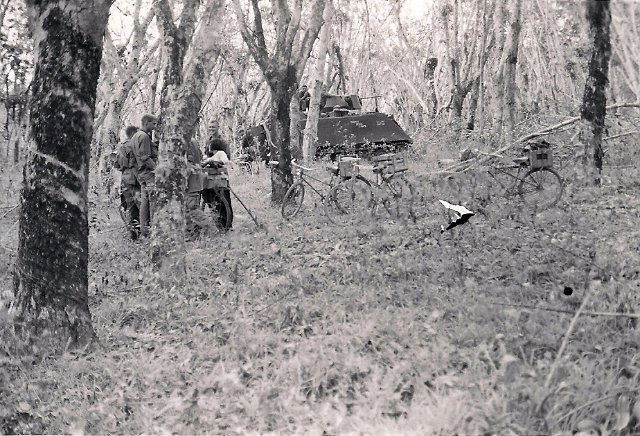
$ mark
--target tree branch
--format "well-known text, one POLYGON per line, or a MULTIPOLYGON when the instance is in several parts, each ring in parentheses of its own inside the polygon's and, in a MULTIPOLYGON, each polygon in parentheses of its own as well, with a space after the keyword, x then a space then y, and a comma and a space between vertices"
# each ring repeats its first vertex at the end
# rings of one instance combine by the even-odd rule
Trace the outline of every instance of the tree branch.
MULTIPOLYGON (((267 71, 269 64, 269 56, 264 39, 264 34, 260 33, 262 43, 258 43, 256 39, 252 36, 241 8, 239 0, 232 0, 232 4, 235 12, 240 32, 243 39, 247 46, 249 52, 261 69, 263 71, 267 71)), ((257 7, 257 2, 254 5, 254 13, 257 8, 259 15, 259 10, 257 7)), ((258 17, 257 21, 261 21, 258 17)), ((262 29, 261 24, 259 29, 262 29)))
POLYGON ((308 21, 310 25, 306 30, 301 40, 299 48, 295 57, 292 57, 292 64, 296 69, 299 75, 304 71, 305 66, 313 47, 313 45, 319 34, 321 28, 324 23, 323 17, 323 13, 325 6, 325 0, 316 0, 312 7, 308 21))
MULTIPOLYGON (((561 128, 579 121, 582 117, 578 116, 577 117, 573 117, 555 125, 547 127, 543 129, 533 133, 523 136, 517 140, 518 143, 527 141, 536 137, 546 135, 552 132, 561 128)), ((614 109, 623 108, 640 107, 640 100, 639 102, 629 103, 623 103, 611 105, 606 107, 606 112, 614 109)), ((505 150, 510 147, 509 145, 505 150)))
MULTIPOLYGON (((542 307, 538 307, 529 305, 507 303, 491 302, 488 304, 503 306, 514 307, 526 309, 537 310, 569 314, 574 315, 577 313, 575 311, 562 309, 542 307)), ((581 315, 597 317, 599 316, 608 317, 619 317, 636 319, 640 319, 640 314, 634 313, 605 312, 604 312, 581 311, 581 315)))

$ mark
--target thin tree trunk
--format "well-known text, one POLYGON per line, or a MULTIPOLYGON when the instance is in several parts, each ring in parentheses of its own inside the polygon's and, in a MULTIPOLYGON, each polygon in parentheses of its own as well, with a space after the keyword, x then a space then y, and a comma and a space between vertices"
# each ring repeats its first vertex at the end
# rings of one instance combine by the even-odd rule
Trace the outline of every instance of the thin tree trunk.
POLYGON ((110 1, 94 0, 90 9, 80 0, 52 0, 45 3, 28 0, 27 4, 35 41, 35 70, 32 87, 30 141, 34 147, 25 167, 19 229, 19 242, 14 279, 15 299, 12 307, 16 331, 45 338, 49 349, 59 353, 69 346, 86 346, 95 339, 88 304, 88 188, 90 145, 102 51, 102 41, 107 23, 110 1))
POLYGON ((517 112, 515 95, 516 87, 516 69, 518 58, 519 39, 521 28, 521 20, 522 0, 515 0, 511 14, 509 48, 506 56, 504 68, 504 101, 503 106, 507 113, 505 118, 503 111, 503 117, 502 126, 507 120, 508 129, 506 137, 509 143, 513 138, 516 121, 516 112, 517 112))
MULTIPOLYGON (((332 0, 327 0, 323 14, 323 19, 325 23, 320 33, 318 49, 318 56, 313 75, 313 83, 311 84, 310 99, 307 115, 306 125, 304 130, 303 145, 303 156, 305 161, 310 161, 315 158, 316 144, 320 107, 320 100, 325 72, 327 55, 331 34, 331 26, 330 25, 333 14, 333 4, 332 0)), ((336 53, 340 53, 338 48, 336 53)))
POLYGON ((608 74, 611 51, 610 28, 611 19, 610 2, 606 0, 602 1, 596 0, 587 0, 587 17, 590 27, 592 50, 588 70, 588 75, 585 86, 581 111, 581 118, 583 122, 583 127, 581 133, 585 154, 584 164, 587 181, 591 180, 598 186, 601 182, 601 176, 604 155, 602 147, 602 138, 605 126, 606 108, 606 86, 608 82, 608 74))
POLYGON ((161 107, 159 135, 161 139, 158 165, 155 170, 156 197, 152 229, 151 258, 154 269, 162 272, 161 278, 178 284, 186 276, 185 217, 185 197, 187 186, 187 168, 185 156, 194 132, 198 109, 194 113, 191 104, 204 92, 199 88, 204 86, 204 72, 202 66, 198 64, 202 59, 194 58, 194 64, 192 81, 201 79, 196 93, 191 87, 194 83, 185 82, 183 68, 187 49, 195 28, 195 13, 198 4, 198 0, 188 0, 184 3, 179 27, 175 26, 169 3, 165 0, 161 0, 156 3, 156 12, 158 23, 163 35, 163 44, 166 55, 166 65, 161 93, 161 107))
POLYGON ((425 61, 424 72, 424 77, 427 82, 427 89, 428 87, 427 96, 426 103, 427 103, 430 115, 433 119, 437 114, 438 108, 438 101, 437 94, 435 86, 435 70, 438 64, 438 58, 434 57, 430 57, 425 61))
POLYGON ((290 146, 292 158, 299 161, 303 160, 303 145, 300 136, 300 123, 302 116, 300 109, 300 100, 296 92, 292 96, 289 107, 290 117, 290 146))
MULTIPOLYGON (((276 166, 272 167, 271 178, 272 192, 271 201, 275 204, 281 204, 286 192, 293 182, 293 177, 291 171, 290 126, 289 104, 295 91, 292 86, 288 89, 271 89, 271 102, 270 120, 268 128, 270 129, 269 135, 271 139, 271 160, 279 162, 276 166)), ((295 83, 291 78, 289 83, 295 83)))
POLYGON ((494 119, 497 137, 502 139, 504 104, 504 79, 506 59, 507 53, 505 49, 506 37, 506 31, 502 30, 506 17, 505 4, 506 0, 498 0, 498 5, 496 9, 496 15, 495 24, 498 41, 497 49, 497 53, 501 54, 495 74, 494 86, 493 105, 494 119))

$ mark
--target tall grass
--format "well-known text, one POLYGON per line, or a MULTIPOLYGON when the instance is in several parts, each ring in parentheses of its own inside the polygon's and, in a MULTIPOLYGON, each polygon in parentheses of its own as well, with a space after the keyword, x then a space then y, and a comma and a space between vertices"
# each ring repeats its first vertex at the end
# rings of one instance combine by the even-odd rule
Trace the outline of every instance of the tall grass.
MULTIPOLYGON (((287 223, 269 203, 269 176, 265 170, 251 177, 232 170, 232 187, 266 227, 259 230, 235 199, 235 231, 189 242, 189 277, 182 289, 149 287, 147 246, 128 242, 114 205, 95 197, 92 210, 90 299, 93 321, 104 348, 90 354, 67 354, 57 359, 19 347, 12 336, 5 307, 0 312, 0 378, 0 429, 6 433, 119 433, 432 434, 521 434, 570 432, 587 428, 634 433, 639 417, 631 411, 637 404, 640 368, 640 336, 635 318, 580 315, 568 337, 569 325, 588 288, 592 294, 584 312, 633 312, 638 310, 640 250, 637 224, 639 200, 630 194, 637 186, 637 169, 613 169, 603 189, 584 189, 568 176, 567 194, 558 208, 533 216, 510 202, 482 203, 476 196, 465 199, 470 207, 485 208, 465 225, 441 234, 439 228, 449 218, 435 200, 427 217, 419 222, 394 222, 380 215, 354 229, 329 225, 316 198, 307 198, 302 215, 287 223), (630 419, 625 423, 625 403, 630 419)), ((411 178, 428 190, 437 159, 455 157, 457 152, 434 141, 429 159, 413 158, 411 178)), ((15 246, 13 214, 2 220, 7 266, 3 273, 3 290, 10 290, 9 266, 15 246)), ((14 193, 0 207, 17 201, 14 193)), ((483 183, 472 173, 468 183, 483 183)), ((4 291, 3 304, 12 297, 4 291)))

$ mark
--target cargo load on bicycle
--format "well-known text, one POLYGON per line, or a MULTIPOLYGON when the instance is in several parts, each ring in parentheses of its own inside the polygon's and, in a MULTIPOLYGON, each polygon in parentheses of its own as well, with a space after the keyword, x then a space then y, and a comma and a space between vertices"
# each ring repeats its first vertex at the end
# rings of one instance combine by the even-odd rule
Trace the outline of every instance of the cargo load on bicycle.
POLYGON ((230 228, 233 220, 233 211, 228 199, 230 187, 227 167, 222 165, 207 165, 200 170, 190 174, 187 183, 187 193, 200 193, 201 199, 201 208, 212 212, 215 216, 218 227, 225 229, 230 228))

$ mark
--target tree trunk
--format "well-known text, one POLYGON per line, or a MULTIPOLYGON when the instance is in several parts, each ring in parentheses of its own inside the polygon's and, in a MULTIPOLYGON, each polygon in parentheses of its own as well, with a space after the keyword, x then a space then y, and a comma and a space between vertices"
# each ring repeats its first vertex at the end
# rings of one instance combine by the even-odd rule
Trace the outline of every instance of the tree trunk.
POLYGON ((507 51, 505 50, 506 38, 506 32, 503 28, 506 20, 506 9, 505 4, 506 0, 497 0, 498 3, 496 9, 494 26, 495 25, 498 42, 497 47, 497 52, 501 54, 495 73, 493 102, 492 106, 494 115, 494 120, 496 124, 496 131, 497 137, 501 139, 503 131, 504 97, 504 79, 507 51))
POLYGON ((52 0, 46 3, 27 0, 35 43, 36 64, 32 87, 30 140, 33 147, 24 171, 19 228, 19 242, 14 279, 15 298, 12 309, 16 330, 26 336, 45 338, 51 351, 59 352, 70 346, 86 346, 95 339, 88 304, 88 193, 89 160, 96 95, 102 52, 102 41, 107 23, 110 1, 95 0, 90 8, 81 0, 52 0))
POLYGON ((521 21, 522 0, 514 0, 511 16, 509 47, 506 55, 504 67, 504 98, 503 107, 507 112, 505 116, 503 111, 503 118, 502 125, 504 126, 506 117, 508 128, 506 138, 510 143, 514 135, 514 131, 516 123, 516 112, 517 112, 515 95, 516 87, 516 69, 518 58, 519 39, 521 28, 521 21))
POLYGON ((269 132, 272 161, 279 162, 272 169, 271 179, 272 183, 272 204, 280 204, 293 180, 291 172, 290 123, 289 107, 298 83, 317 37, 324 22, 322 18, 326 0, 314 0, 306 17, 304 30, 301 30, 303 0, 295 1, 291 9, 287 2, 272 1, 270 13, 274 15, 276 23, 276 42, 273 46, 274 52, 270 54, 265 37, 259 0, 250 0, 253 17, 253 29, 249 28, 239 0, 232 0, 242 38, 246 44, 250 53, 260 68, 270 89, 271 101, 270 124, 266 127, 269 132))
POLYGON ((476 112, 478 107, 478 103, 480 95, 480 88, 481 78, 479 75, 474 81, 470 92, 469 111, 467 124, 466 129, 470 131, 475 130, 475 122, 476 112))
MULTIPOLYGON (((327 24, 321 30, 319 39, 318 54, 313 75, 313 82, 310 88, 310 99, 303 139, 303 156, 305 161, 310 161, 315 158, 316 144, 320 107, 320 100, 325 72, 325 68, 331 33, 329 24, 327 24)), ((333 4, 332 0, 327 0, 323 14, 323 19, 326 24, 331 22, 333 14, 333 4)), ((337 45, 334 45, 337 56, 339 53, 339 49, 337 45)), ((339 72, 342 67, 339 60, 339 72)))
MULTIPOLYGON (((162 31, 167 64, 164 73, 164 81, 161 93, 161 111, 159 163, 155 171, 157 194, 153 220, 152 232, 151 257, 154 269, 162 272, 161 277, 172 282, 180 282, 186 274, 185 219, 185 196, 187 188, 187 168, 185 156, 194 134, 197 117, 205 87, 205 75, 211 71, 213 63, 209 62, 212 57, 207 55, 203 37, 196 35, 192 44, 191 61, 187 66, 188 75, 184 75, 183 66, 195 27, 195 14, 198 2, 194 0, 185 1, 179 27, 174 24, 169 2, 161 0, 156 3, 156 10, 159 26, 162 31)), ((215 31, 210 24, 213 17, 208 15, 199 30, 199 34, 209 36, 215 31)), ((208 14, 214 9, 216 14, 221 0, 210 0, 208 6, 208 14)))
POLYGON ((427 83, 427 94, 426 103, 427 103, 430 115, 433 119, 437 114, 438 108, 438 102, 436 90, 435 85, 435 70, 438 64, 438 58, 434 57, 430 57, 426 59, 424 67, 424 77, 427 83))
POLYGON ((293 182, 293 178, 291 170, 290 127, 289 104, 295 91, 292 85, 296 82, 291 81, 291 87, 287 89, 279 88, 275 89, 271 88, 271 106, 269 128, 269 135, 271 142, 271 161, 278 161, 278 164, 272 168, 271 177, 272 193, 271 200, 273 204, 281 204, 286 192, 293 182))
POLYGON ((585 86, 581 111, 581 117, 583 124, 581 135, 584 146, 584 163, 587 180, 591 179, 595 184, 599 186, 603 163, 602 136, 605 128, 606 106, 606 86, 608 82, 608 74, 611 51, 610 30, 611 14, 609 1, 587 0, 587 17, 590 27, 592 49, 588 69, 588 74, 585 86))
POLYGON ((185 196, 187 188, 187 169, 185 157, 188 147, 197 146, 192 143, 197 127, 198 117, 204 98, 206 82, 216 61, 215 39, 210 36, 219 30, 220 24, 217 20, 224 5, 224 0, 209 0, 198 30, 194 35, 196 2, 192 1, 184 6, 179 29, 174 25, 168 3, 164 1, 158 2, 158 17, 165 39, 166 59, 165 80, 161 95, 163 124, 160 131, 161 143, 159 164, 156 170, 157 197, 153 228, 151 255, 154 268, 162 272, 162 277, 177 283, 184 278, 186 271, 185 224, 185 196))
POLYGON ((289 107, 290 119, 290 146, 292 158, 299 161, 303 160, 303 145, 300 136, 300 122, 302 118, 302 114, 300 110, 300 99, 297 97, 297 92, 292 95, 289 107))

